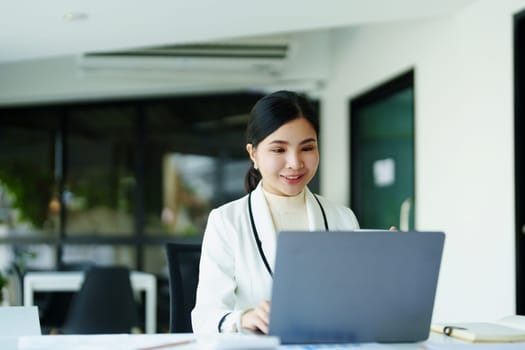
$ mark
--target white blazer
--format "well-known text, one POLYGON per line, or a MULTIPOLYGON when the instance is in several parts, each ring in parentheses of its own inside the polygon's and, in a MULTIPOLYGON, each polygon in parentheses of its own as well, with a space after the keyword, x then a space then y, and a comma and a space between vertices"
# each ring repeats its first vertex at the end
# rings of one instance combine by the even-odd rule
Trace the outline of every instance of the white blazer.
MULTIPOLYGON (((206 229, 203 238, 199 279, 196 298, 196 304, 192 312, 192 326, 195 334, 210 334, 219 332, 219 324, 229 319, 227 323, 237 325, 244 310, 258 306, 262 300, 270 300, 272 281, 272 277, 266 268, 258 250, 251 225, 248 207, 248 195, 210 211, 206 229)), ((251 197, 254 222, 262 244, 262 248, 272 270, 275 262, 276 244, 276 233, 270 212, 260 184, 252 193, 251 197)), ((359 228, 356 217, 349 208, 329 202, 321 196, 317 196, 325 212, 329 230, 354 230, 359 228)), ((309 230, 325 230, 324 222, 321 208, 311 192, 306 187, 306 204, 309 230)), ((235 327, 227 330, 236 331, 235 327)))

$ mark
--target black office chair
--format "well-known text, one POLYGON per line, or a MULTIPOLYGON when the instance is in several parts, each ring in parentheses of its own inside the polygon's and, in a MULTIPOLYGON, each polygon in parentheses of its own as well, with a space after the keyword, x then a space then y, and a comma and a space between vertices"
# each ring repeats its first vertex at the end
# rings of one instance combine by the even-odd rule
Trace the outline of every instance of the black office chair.
POLYGON ((168 264, 169 276, 170 300, 170 332, 175 333, 185 333, 192 332, 191 321, 191 311, 195 304, 195 299, 199 270, 199 265, 201 250, 201 243, 190 243, 168 242, 165 247, 168 264))
POLYGON ((83 285, 80 290, 73 298, 65 322, 61 330, 63 334, 90 334, 113 333, 130 333, 141 326, 139 319, 138 307, 134 299, 130 278, 130 270, 125 267, 107 267, 98 266, 87 269, 83 285))
MULTIPOLYGON (((65 319, 75 292, 69 291, 64 291, 60 292, 39 292, 35 293, 35 303, 38 307, 40 316, 40 322, 43 334, 46 334, 60 330, 65 321, 65 319)), ((57 271, 87 271, 96 264, 91 261, 74 261, 76 262, 64 263, 58 264, 57 271)))

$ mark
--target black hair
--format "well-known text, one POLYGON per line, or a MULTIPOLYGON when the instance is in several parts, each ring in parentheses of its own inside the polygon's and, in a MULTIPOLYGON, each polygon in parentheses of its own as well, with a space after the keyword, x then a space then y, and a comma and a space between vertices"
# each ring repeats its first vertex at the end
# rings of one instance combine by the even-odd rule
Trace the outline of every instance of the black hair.
MULTIPOLYGON (((246 141, 254 148, 267 137, 283 125, 298 118, 304 118, 312 125, 318 137, 319 131, 319 124, 318 117, 313 108, 305 97, 294 92, 282 90, 267 95, 258 100, 252 109, 250 115, 250 119, 247 126, 246 135, 246 141)), ((254 190, 262 177, 259 171, 255 169, 252 163, 245 177, 245 188, 246 192, 250 192, 254 190)))

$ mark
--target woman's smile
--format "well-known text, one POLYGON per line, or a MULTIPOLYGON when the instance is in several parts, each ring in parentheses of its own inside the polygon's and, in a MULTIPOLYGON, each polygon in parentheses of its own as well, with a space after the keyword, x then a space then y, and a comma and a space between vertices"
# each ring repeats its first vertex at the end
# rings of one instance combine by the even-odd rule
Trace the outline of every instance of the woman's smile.
POLYGON ((303 177, 303 175, 281 175, 282 178, 289 184, 295 184, 300 183, 303 177))

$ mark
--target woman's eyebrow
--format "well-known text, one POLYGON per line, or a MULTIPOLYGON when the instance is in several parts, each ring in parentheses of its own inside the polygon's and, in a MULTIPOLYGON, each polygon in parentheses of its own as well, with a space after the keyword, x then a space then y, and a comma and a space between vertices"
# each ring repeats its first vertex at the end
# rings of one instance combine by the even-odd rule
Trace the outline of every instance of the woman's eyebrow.
POLYGON ((269 143, 270 144, 289 144, 289 142, 282 140, 274 140, 269 143))
POLYGON ((309 138, 304 140, 299 144, 302 144, 314 142, 314 143, 318 141, 314 138, 309 138))
MULTIPOLYGON (((270 144, 281 144, 286 145, 290 144, 290 142, 282 140, 274 140, 269 143, 270 144)), ((299 143, 300 145, 313 142, 317 142, 318 141, 314 138, 307 138, 299 143)))

